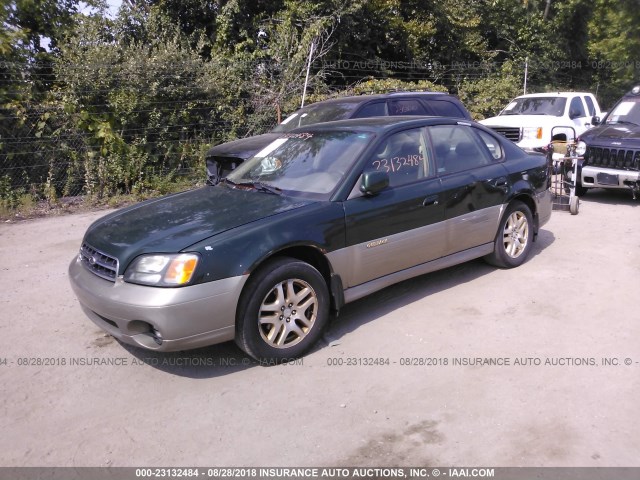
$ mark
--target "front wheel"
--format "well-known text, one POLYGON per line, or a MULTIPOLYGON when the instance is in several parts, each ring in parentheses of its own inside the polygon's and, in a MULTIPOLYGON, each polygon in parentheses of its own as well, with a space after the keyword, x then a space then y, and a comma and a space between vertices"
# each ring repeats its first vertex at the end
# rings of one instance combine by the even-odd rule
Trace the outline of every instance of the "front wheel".
POLYGON ((575 195, 579 197, 583 197, 587 192, 589 190, 588 188, 583 186, 580 184, 576 183, 575 190, 575 195))
POLYGON ((258 360, 279 362, 300 356, 316 343, 320 337, 329 317, 329 297, 327 285, 323 276, 312 266, 306 263, 292 258, 282 257, 269 262, 252 275, 239 301, 236 323, 236 343, 247 353, 258 360))
POLYGON ((526 259, 530 251, 533 238, 533 224, 531 211, 527 205, 518 201, 514 201, 507 208, 501 220, 499 228, 495 240, 494 251, 485 257, 486 261, 491 264, 503 268, 512 268, 521 265, 526 259))

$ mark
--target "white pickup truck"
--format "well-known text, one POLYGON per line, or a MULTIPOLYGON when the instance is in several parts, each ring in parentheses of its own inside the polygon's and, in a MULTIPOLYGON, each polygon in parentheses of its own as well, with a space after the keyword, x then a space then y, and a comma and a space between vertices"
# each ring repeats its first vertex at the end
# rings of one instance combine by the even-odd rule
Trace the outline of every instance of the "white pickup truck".
POLYGON ((519 96, 512 101, 502 110, 498 116, 481 120, 480 123, 503 135, 527 151, 533 151, 546 146, 553 140, 574 140, 574 131, 576 137, 599 123, 602 113, 595 97, 591 93, 577 92, 554 92, 550 93, 531 94, 519 96), (572 127, 573 129, 561 127, 572 127))

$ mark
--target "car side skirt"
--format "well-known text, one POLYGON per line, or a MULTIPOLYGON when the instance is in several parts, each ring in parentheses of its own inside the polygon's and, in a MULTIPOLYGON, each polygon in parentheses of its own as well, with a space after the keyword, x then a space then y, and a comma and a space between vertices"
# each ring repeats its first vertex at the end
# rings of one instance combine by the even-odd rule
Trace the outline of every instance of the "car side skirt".
POLYGON ((345 303, 349 303, 394 284, 411 278, 446 268, 490 254, 494 248, 494 243, 489 243, 479 246, 453 254, 391 274, 385 276, 351 288, 346 289, 344 293, 345 303))

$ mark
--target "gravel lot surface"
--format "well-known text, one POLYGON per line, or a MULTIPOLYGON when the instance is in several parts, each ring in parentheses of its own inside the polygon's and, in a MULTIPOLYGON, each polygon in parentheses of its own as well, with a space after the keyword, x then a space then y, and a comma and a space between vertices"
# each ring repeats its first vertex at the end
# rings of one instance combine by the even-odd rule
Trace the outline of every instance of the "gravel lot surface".
POLYGON ((70 289, 66 268, 78 250, 85 228, 105 211, 0 225, 0 466, 606 466, 640 466, 640 312, 640 205, 629 194, 594 191, 585 196, 578 216, 557 211, 542 231, 528 262, 515 270, 499 270, 477 261, 401 283, 347 306, 331 325, 321 345, 296 364, 271 367, 254 364, 232 343, 189 352, 158 355, 119 344, 86 319, 70 289), (483 365, 488 358, 503 365, 483 365))

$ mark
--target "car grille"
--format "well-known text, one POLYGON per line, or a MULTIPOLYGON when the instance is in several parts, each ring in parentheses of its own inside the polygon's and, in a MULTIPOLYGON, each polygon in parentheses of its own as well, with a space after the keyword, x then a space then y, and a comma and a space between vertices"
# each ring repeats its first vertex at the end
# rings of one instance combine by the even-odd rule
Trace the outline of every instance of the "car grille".
POLYGON ((520 141, 522 139, 522 135, 521 128, 517 127, 490 127, 491 129, 505 137, 515 143, 520 141))
POLYGON ((118 261, 117 259, 97 250, 86 243, 83 243, 80 250, 80 258, 84 266, 94 274, 102 278, 115 282, 118 269, 118 261))
POLYGON ((640 170, 640 150, 619 149, 611 148, 594 147, 588 146, 585 155, 585 165, 631 170, 640 170))

